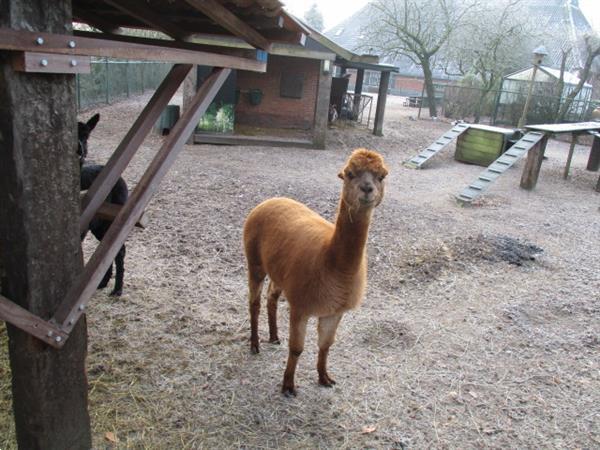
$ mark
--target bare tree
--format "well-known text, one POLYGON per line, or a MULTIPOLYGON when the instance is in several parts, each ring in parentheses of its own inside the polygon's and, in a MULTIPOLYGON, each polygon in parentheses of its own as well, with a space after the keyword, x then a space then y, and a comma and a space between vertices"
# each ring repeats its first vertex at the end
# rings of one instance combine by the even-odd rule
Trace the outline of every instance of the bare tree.
POLYGON ((596 35, 589 35, 584 37, 584 41, 587 55, 582 69, 579 75, 579 82, 571 92, 567 95, 558 112, 556 119, 557 123, 563 121, 574 100, 580 92, 590 75, 590 73, 594 59, 600 56, 600 36, 596 35))
POLYGON ((443 52, 444 66, 447 72, 455 75, 470 76, 475 79, 480 90, 474 113, 474 119, 477 124, 480 120, 482 108, 493 89, 498 87, 503 76, 510 71, 527 64, 528 50, 535 35, 528 24, 527 16, 522 9, 523 0, 499 0, 495 2, 477 5, 470 10, 463 20, 463 26, 453 34, 443 52))
POLYGON ((422 67, 427 96, 429 100, 429 111, 431 116, 437 116, 437 110, 435 100, 435 91, 433 83, 433 69, 435 65, 435 57, 449 39, 451 35, 463 22, 465 16, 469 10, 479 4, 480 0, 376 0, 371 3, 371 16, 368 25, 364 31, 366 38, 366 46, 385 56, 396 58, 403 55, 422 67))
POLYGON ((318 31, 323 31, 324 27, 324 20, 322 14, 318 8, 317 4, 313 3, 311 7, 305 12, 304 16, 304 20, 312 27, 318 31))

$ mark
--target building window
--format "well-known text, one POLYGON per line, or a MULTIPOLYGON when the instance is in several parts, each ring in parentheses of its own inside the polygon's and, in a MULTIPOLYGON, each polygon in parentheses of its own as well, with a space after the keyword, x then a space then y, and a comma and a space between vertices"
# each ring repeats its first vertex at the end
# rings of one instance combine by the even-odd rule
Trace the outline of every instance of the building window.
POLYGON ((364 84, 368 86, 379 86, 381 73, 377 71, 365 71, 364 80, 364 84))
POLYGON ((301 99, 302 98, 303 92, 304 73, 291 72, 287 73, 285 72, 281 74, 280 93, 281 97, 301 99))

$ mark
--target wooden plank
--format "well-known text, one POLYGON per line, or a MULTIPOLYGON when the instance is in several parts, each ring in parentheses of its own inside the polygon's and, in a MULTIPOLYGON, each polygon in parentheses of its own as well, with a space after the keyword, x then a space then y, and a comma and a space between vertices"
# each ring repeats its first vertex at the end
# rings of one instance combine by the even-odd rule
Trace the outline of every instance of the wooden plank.
POLYGON ((231 72, 231 69, 218 69, 207 78, 199 89, 191 104, 171 131, 132 193, 87 264, 77 281, 71 288, 51 321, 60 324, 63 330, 70 331, 77 322, 85 306, 95 291, 98 284, 130 232, 158 187, 160 182, 174 162, 185 142, 231 72))
POLYGON ((310 148, 314 149, 315 145, 313 141, 306 139, 295 139, 271 137, 233 135, 215 134, 196 133, 194 136, 194 144, 207 144, 226 145, 249 146, 266 146, 281 147, 304 148, 310 148))
POLYGON ((39 73, 61 73, 65 74, 86 73, 91 73, 91 57, 87 56, 77 56, 31 52, 18 52, 13 55, 12 62, 13 69, 20 72, 39 73))
POLYGON ((94 181, 84 197, 82 204, 82 212, 80 220, 80 233, 87 231, 89 224, 97 210, 106 198, 146 137, 191 69, 192 65, 175 65, 163 81, 108 161, 104 168, 94 181))
MULTIPOLYGON (((113 204, 111 203, 105 202, 101 204, 96 212, 94 217, 100 219, 104 220, 113 221, 116 217, 122 208, 122 205, 113 204)), ((140 228, 144 230, 147 226, 148 221, 143 214, 135 225, 135 226, 140 228)), ((85 196, 85 192, 81 194, 81 200, 85 196)))
POLYGON ((123 32, 122 28, 117 27, 113 24, 94 14, 88 10, 83 9, 76 4, 73 4, 73 20, 79 22, 87 24, 92 27, 105 33, 110 34, 119 34, 123 32))
POLYGON ((313 134, 314 148, 324 149, 326 144, 326 136, 328 124, 328 119, 332 82, 332 69, 327 73, 324 72, 325 61, 321 61, 317 89, 317 98, 315 108, 313 134))
POLYGON ((239 18, 220 3, 215 0, 183 0, 188 4, 210 18, 233 34, 243 39, 255 47, 268 51, 271 49, 271 42, 239 18))
POLYGON ((147 45, 113 40, 104 38, 92 38, 46 33, 40 33, 0 28, 0 49, 8 50, 41 52, 57 54, 100 56, 114 58, 169 62, 176 63, 205 65, 215 67, 226 67, 234 69, 262 72, 266 72, 266 64, 255 60, 182 48, 173 48, 166 45, 147 45), (42 40, 42 44, 37 44, 38 38, 42 40), (75 46, 69 45, 72 41, 75 46))
POLYGON ((163 16, 156 13, 147 5, 143 5, 138 2, 127 0, 104 0, 102 1, 144 23, 154 29, 160 31, 169 36, 175 39, 181 40, 185 40, 189 34, 184 32, 175 24, 168 20, 169 16, 163 16))
POLYGON ((549 136, 546 134, 534 147, 529 150, 525 166, 524 167, 521 179, 520 185, 523 189, 530 190, 534 189, 537 183, 545 150, 549 136))
POLYGON ((525 128, 538 131, 553 133, 557 134, 562 133, 580 131, 596 130, 600 130, 600 122, 582 122, 578 123, 552 124, 528 125, 525 128))
POLYGON ((54 325, 44 320, 6 298, 0 295, 0 319, 9 323, 27 333, 54 347, 59 347, 60 342, 65 341, 69 335, 54 325))

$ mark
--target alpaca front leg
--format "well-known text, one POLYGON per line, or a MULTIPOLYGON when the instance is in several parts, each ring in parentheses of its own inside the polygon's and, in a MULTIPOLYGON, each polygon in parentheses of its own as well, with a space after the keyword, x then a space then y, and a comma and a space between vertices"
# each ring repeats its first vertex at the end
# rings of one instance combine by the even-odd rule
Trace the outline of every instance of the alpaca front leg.
POLYGON ((287 397, 296 396, 296 391, 294 382, 294 378, 298 360, 303 350, 306 332, 308 317, 301 316, 293 311, 291 311, 290 316, 289 354, 286 369, 284 375, 282 387, 282 393, 287 397))
POLYGON ((318 323, 318 345, 319 349, 317 367, 319 378, 319 384, 326 387, 332 387, 336 382, 327 374, 327 360, 329 349, 334 342, 337 328, 342 317, 342 315, 337 315, 319 318, 318 323))
POLYGON ((257 354, 259 353, 259 348, 258 325, 260 309, 260 300, 265 274, 258 270, 249 270, 249 308, 251 328, 251 352, 257 354))
POLYGON ((115 281, 115 285, 113 290, 110 294, 110 296, 121 296, 123 291, 124 275, 124 262, 125 254, 126 250, 124 244, 119 251, 115 259, 115 266, 116 270, 115 281))
POLYGON ((269 284, 267 296, 268 297, 267 304, 268 315, 269 333, 269 342, 275 344, 280 344, 280 341, 278 337, 277 316, 278 300, 282 292, 282 290, 277 287, 271 279, 269 284))

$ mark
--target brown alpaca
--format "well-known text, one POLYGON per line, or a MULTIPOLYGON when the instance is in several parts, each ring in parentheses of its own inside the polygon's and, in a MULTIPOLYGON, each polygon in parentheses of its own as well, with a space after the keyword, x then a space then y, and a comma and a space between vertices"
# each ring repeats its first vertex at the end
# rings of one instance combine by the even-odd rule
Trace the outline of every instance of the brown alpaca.
POLYGON ((270 342, 279 343, 276 318, 278 297, 283 292, 289 303, 290 315, 289 354, 281 391, 287 396, 295 396, 294 376, 299 356, 303 352, 307 322, 310 317, 318 317, 318 342, 319 350, 317 366, 320 385, 330 387, 336 382, 327 374, 327 355, 343 313, 358 306, 362 300, 366 284, 366 245, 368 230, 373 210, 382 200, 384 192, 384 179, 388 172, 382 157, 376 152, 364 149, 358 149, 353 152, 339 176, 344 182, 335 226, 301 203, 285 198, 272 198, 260 204, 251 211, 244 224, 244 244, 248 267, 250 320, 251 324, 251 351, 259 353, 258 323, 261 292, 265 275, 270 277, 267 302, 270 342))

